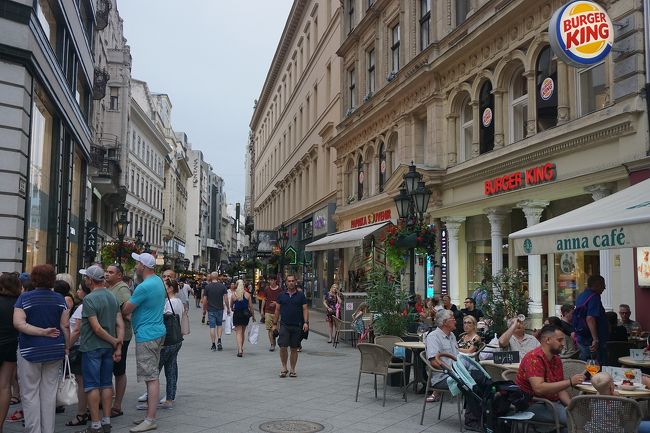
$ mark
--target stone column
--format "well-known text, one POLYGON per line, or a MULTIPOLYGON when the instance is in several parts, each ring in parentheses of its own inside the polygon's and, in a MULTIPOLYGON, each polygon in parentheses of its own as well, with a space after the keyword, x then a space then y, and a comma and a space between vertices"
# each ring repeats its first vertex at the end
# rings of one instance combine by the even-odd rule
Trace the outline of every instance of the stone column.
MULTIPOLYGON (((319 179, 317 171, 318 171, 318 159, 312 159, 310 164, 309 177, 308 181, 311 187, 310 190, 310 197, 309 204, 315 203, 318 199, 319 196, 318 191, 318 184, 317 180, 319 179)), ((319 178, 324 180, 324 177, 319 178)))
MULTIPOLYGON (((612 272, 613 272, 611 259, 612 255, 612 249, 599 250, 599 259, 600 275, 605 279, 606 290, 601 295, 601 300, 604 308, 608 311, 612 310, 611 290, 612 290, 611 280, 612 272)), ((607 185, 602 184, 590 185, 592 186, 585 187, 585 192, 590 193, 594 201, 597 201, 610 195, 612 192, 611 188, 607 185)))
POLYGON ((534 69, 525 72, 524 75, 527 80, 527 93, 528 97, 527 116, 526 123, 527 137, 531 136, 536 134, 536 118, 537 114, 536 109, 536 72, 534 69))
MULTIPOLYGON (((481 122, 479 110, 479 105, 478 101, 473 101, 471 102, 473 114, 473 123, 472 146, 472 157, 479 156, 480 152, 480 124, 481 122)), ((470 155, 466 155, 466 158, 470 157, 470 155)))
POLYGON ((495 126, 494 133, 494 148, 495 150, 503 147, 505 141, 504 137, 503 120, 503 115, 504 111, 503 106, 503 99, 504 89, 494 89, 493 92, 494 98, 494 102, 493 121, 495 126))
MULTIPOLYGON (((541 259, 541 255, 528 255, 528 289, 530 300, 528 314, 530 321, 530 326, 534 329, 540 329, 543 323, 542 290, 542 282, 541 259)), ((527 200, 517 204, 517 207, 521 208, 525 215, 528 228, 539 223, 544 208, 549 205, 548 201, 527 200)), ((554 301, 548 305, 554 305, 554 301)))
POLYGON ((459 256, 459 250, 458 245, 459 233, 461 226, 465 220, 465 217, 446 217, 441 219, 445 224, 447 232, 448 252, 448 259, 447 263, 448 269, 448 280, 449 294, 453 303, 459 306, 460 300, 459 291, 460 293, 459 256))
POLYGON ((458 160, 457 156, 459 149, 460 142, 459 137, 456 133, 457 129, 457 122, 458 116, 454 114, 451 114, 446 117, 447 121, 447 149, 448 161, 447 159, 448 166, 452 166, 456 165, 458 160))
POLYGON ((569 108, 569 90, 568 67, 563 61, 557 60, 557 70, 558 82, 556 91, 558 95, 558 115, 557 124, 560 125, 568 122, 570 117, 569 108))
POLYGON ((503 223, 510 212, 508 209, 498 208, 487 208, 485 212, 490 223, 491 229, 491 250, 492 272, 493 276, 503 269, 503 255, 502 251, 503 237, 503 223))
POLYGON ((302 198, 300 202, 302 207, 298 211, 301 212, 307 208, 310 202, 309 177, 310 171, 309 169, 311 162, 310 162, 303 166, 301 174, 302 184, 302 190, 301 192, 302 198))

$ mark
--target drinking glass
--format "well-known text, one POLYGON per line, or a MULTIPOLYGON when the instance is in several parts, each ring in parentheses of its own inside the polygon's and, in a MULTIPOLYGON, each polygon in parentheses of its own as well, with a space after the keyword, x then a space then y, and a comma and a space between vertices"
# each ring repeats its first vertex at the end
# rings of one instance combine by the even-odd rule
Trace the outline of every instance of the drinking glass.
POLYGON ((586 367, 586 371, 592 376, 596 374, 600 371, 600 366, 597 360, 592 358, 587 361, 586 367))
POLYGON ((526 316, 522 314, 518 314, 517 319, 521 322, 525 322, 526 318, 526 316))

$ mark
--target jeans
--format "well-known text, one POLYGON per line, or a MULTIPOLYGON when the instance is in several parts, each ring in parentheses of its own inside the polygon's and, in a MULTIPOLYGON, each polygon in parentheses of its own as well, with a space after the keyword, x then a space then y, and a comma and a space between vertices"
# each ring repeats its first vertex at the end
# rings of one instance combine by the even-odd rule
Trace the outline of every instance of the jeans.
POLYGON ((166 400, 174 401, 176 395, 178 376, 177 356, 183 342, 176 343, 178 344, 167 346, 163 346, 161 350, 159 365, 159 371, 164 368, 166 380, 166 400))
MULTIPOLYGON (((535 402, 529 406, 528 411, 534 413, 533 420, 543 422, 554 423, 555 421, 553 414, 551 412, 549 407, 543 403, 539 403, 535 402)), ((561 427, 561 433, 567 433, 567 418, 566 409, 562 403, 558 401, 559 402, 553 402, 553 404, 557 413, 559 422, 561 427)))
MULTIPOLYGON (((580 360, 586 361, 591 358, 592 354, 590 348, 592 341, 591 338, 578 341, 578 346, 580 353, 580 360)), ((601 366, 606 365, 608 361, 608 357, 606 343, 600 342, 596 353, 595 354, 601 366)))

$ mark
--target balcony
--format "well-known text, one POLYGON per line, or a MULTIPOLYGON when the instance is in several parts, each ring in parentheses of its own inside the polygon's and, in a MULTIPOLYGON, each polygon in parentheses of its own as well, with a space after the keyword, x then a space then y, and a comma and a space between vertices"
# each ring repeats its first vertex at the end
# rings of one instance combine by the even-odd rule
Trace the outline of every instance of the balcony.
POLYGON ((121 173, 120 160, 121 147, 116 136, 106 134, 95 140, 95 144, 91 145, 91 160, 89 170, 89 174, 92 180, 93 185, 102 195, 115 194, 119 193, 120 185, 120 175, 121 173))

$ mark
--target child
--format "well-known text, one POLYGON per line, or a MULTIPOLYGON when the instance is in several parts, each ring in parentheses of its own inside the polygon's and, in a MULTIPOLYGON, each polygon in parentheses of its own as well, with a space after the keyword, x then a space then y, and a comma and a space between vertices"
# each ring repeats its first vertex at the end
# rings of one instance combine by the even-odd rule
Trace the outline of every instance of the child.
MULTIPOLYGON (((624 417, 622 402, 614 401, 593 401, 590 408, 592 415, 591 419, 585 424, 585 432, 590 433, 624 433, 623 421, 624 417)), ((594 375, 591 379, 592 386, 595 388, 599 395, 612 396, 616 394, 612 377, 608 373, 602 372, 594 375)))

